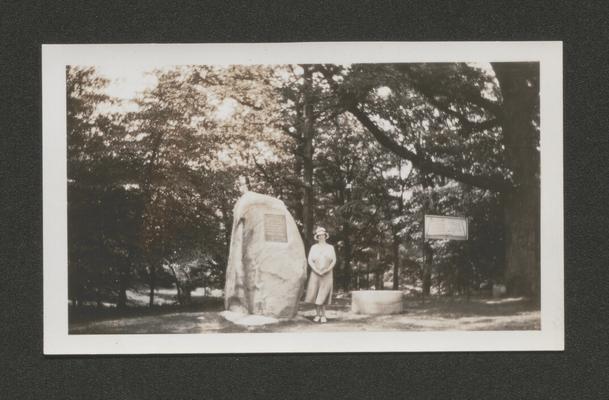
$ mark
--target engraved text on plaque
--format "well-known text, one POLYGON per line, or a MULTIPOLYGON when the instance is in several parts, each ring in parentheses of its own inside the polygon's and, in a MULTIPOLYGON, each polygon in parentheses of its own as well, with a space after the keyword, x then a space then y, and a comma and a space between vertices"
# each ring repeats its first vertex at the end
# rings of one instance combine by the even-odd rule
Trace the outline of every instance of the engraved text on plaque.
POLYGON ((264 225, 265 241, 278 242, 287 242, 287 228, 285 215, 281 214, 264 214, 264 225))

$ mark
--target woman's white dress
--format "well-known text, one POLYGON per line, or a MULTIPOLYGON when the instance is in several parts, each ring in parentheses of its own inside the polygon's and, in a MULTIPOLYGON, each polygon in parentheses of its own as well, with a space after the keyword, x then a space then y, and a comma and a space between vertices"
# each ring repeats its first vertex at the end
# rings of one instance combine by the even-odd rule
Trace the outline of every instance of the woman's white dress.
MULTIPOLYGON (((331 304, 331 300, 333 288, 333 269, 322 275, 318 275, 313 269, 310 274, 305 298, 305 302, 314 303, 317 305, 331 304)), ((308 258, 308 262, 311 267, 315 266, 317 270, 323 270, 336 263, 336 256, 333 245, 327 244, 318 244, 313 245, 310 250, 308 258)))

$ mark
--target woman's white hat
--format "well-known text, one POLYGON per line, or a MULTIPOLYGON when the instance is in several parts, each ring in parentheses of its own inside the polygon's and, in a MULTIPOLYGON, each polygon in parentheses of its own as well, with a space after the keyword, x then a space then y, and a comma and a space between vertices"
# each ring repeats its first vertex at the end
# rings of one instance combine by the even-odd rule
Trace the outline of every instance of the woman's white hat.
POLYGON ((329 235, 325 229, 326 228, 320 227, 318 227, 315 232, 314 237, 315 240, 317 240, 319 236, 324 235, 327 240, 329 237, 329 235))

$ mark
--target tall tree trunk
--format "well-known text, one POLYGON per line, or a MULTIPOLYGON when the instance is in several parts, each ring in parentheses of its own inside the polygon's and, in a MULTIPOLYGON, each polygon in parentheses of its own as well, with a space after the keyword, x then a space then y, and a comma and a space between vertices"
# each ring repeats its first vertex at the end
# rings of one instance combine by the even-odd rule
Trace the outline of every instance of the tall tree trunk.
POLYGON ((100 292, 99 288, 95 288, 95 292, 96 306, 99 310, 99 308, 103 308, 103 299, 100 292))
MULTIPOLYGON (((304 212, 303 207, 302 196, 301 191, 304 190, 302 184, 303 170, 304 148, 304 143, 302 143, 302 138, 300 138, 294 150, 295 161, 294 168, 294 176, 298 178, 298 183, 297 190, 294 191, 294 198, 293 200, 296 220, 303 224, 304 228, 304 212)), ((304 229, 301 232, 303 236, 305 236, 304 229)))
MULTIPOLYGON (((383 258, 381 254, 382 249, 379 243, 377 250, 376 259, 372 266, 374 278, 373 276, 373 282, 376 290, 384 289, 384 269, 383 258)), ((370 273, 368 268, 368 290, 371 286, 369 282, 370 280, 369 275, 370 273)))
POLYGON ((176 289, 177 293, 176 292, 178 302, 181 306, 184 302, 184 300, 182 295, 183 291, 180 282, 178 275, 171 263, 168 263, 170 269, 174 278, 174 280, 176 285, 176 289))
MULTIPOLYGON (((422 281, 422 292, 423 296, 430 296, 433 256, 433 249, 425 237, 425 215, 431 212, 432 214, 435 210, 435 206, 433 196, 429 194, 423 203, 423 230, 421 239, 422 243, 423 268, 422 281)), ((421 176, 422 182, 421 184, 424 190, 427 191, 428 184, 425 180, 425 171, 421 170, 421 176)))
POLYGON ((344 287, 347 292, 352 288, 352 272, 351 268, 352 254, 352 244, 350 238, 351 232, 351 228, 349 222, 345 222, 342 227, 343 233, 343 250, 343 267, 344 287))
POLYGON ((304 119, 303 134, 303 212, 303 229, 305 245, 307 254, 313 242, 313 230, 314 218, 313 211, 314 207, 313 188, 313 150, 314 122, 312 102, 312 71, 311 66, 304 65, 304 96, 303 115, 304 119))
POLYGON ((466 294, 466 298, 468 302, 470 301, 472 284, 472 268, 471 263, 467 260, 463 260, 464 269, 465 275, 465 281, 466 289, 465 287, 466 294))
POLYGON ((431 280, 431 275, 433 256, 433 250, 431 246, 426 242, 424 242, 423 249, 424 260, 423 267, 423 279, 422 292, 424 296, 430 296, 431 280))
POLYGON ((540 279, 539 236, 539 208, 539 198, 535 194, 535 189, 531 188, 527 190, 518 190, 507 195, 505 212, 506 226, 506 268, 505 279, 508 292, 513 295, 523 295, 533 297, 539 297, 540 279), (527 191, 532 193, 522 193, 527 191))
POLYGON ((393 254, 393 290, 399 290, 399 266, 400 262, 399 253, 399 244, 400 246, 399 237, 396 231, 393 234, 392 252, 393 254))
MULTIPOLYGON (((303 107, 300 100, 297 102, 296 110, 295 124, 297 128, 295 135, 293 137, 296 142, 294 149, 293 147, 294 161, 294 175, 297 179, 297 185, 296 190, 293 191, 294 196, 293 200, 296 220, 303 224, 304 222, 302 198, 302 194, 300 192, 302 189, 303 166, 304 154, 304 133, 303 107)), ((303 229, 300 233, 305 236, 303 229)))
POLYGON ((191 295, 192 289, 191 285, 189 283, 185 283, 187 284, 182 285, 181 289, 182 291, 182 305, 190 305, 192 301, 191 295))
POLYGON ((230 247, 230 243, 232 231, 232 227, 231 220, 229 212, 230 212, 230 207, 227 200, 227 196, 222 196, 222 201, 221 205, 222 207, 221 211, 222 215, 222 219, 224 227, 225 250, 228 254, 230 247))
POLYGON ((153 307, 154 305, 154 297, 156 285, 156 268, 154 265, 150 265, 149 272, 149 307, 153 307))
POLYGON ((119 273, 119 291, 117 303, 117 308, 121 309, 126 307, 127 299, 126 291, 128 287, 129 273, 129 262, 121 260, 121 265, 119 273))
POLYGON ((493 67, 500 85, 503 98, 503 109, 502 123, 507 162, 512 172, 513 188, 504 194, 506 237, 506 250, 505 259, 506 263, 505 282, 509 293, 513 295, 522 295, 538 298, 540 286, 540 200, 539 177, 539 133, 533 121, 537 119, 536 110, 538 110, 539 94, 538 88, 539 74, 538 64, 510 63, 494 63, 493 67))
MULTIPOLYGON (((350 215, 341 214, 342 224, 343 256, 343 267, 342 274, 344 291, 348 291, 353 287, 352 276, 353 278, 351 260, 352 262, 352 249, 351 234, 350 215)), ((349 190, 341 186, 338 190, 338 202, 340 206, 343 206, 350 201, 349 190)))

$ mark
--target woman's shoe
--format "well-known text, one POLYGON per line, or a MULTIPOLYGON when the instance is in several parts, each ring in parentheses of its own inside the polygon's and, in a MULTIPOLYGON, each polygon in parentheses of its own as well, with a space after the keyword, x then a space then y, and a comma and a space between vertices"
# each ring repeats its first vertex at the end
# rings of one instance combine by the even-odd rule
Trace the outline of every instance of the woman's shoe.
POLYGON ((324 316, 322 317, 321 318, 321 322, 322 324, 327 323, 327 320, 325 316, 324 316))
POLYGON ((313 321, 315 322, 319 322, 321 317, 318 315, 314 317, 313 321))

